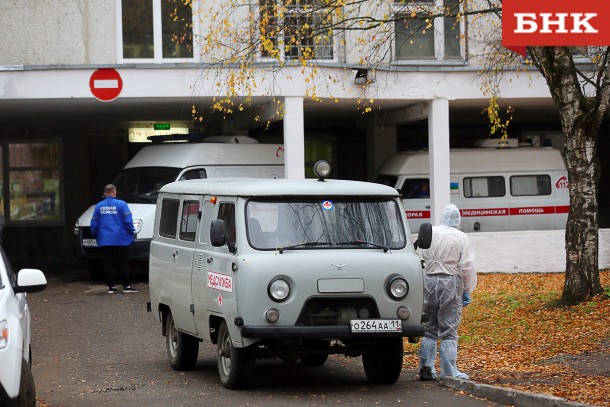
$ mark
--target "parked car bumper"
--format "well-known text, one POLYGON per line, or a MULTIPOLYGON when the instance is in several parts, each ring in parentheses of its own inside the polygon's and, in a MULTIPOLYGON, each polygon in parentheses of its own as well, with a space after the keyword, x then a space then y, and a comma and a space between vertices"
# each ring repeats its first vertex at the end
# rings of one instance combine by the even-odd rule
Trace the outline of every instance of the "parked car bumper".
POLYGON ((20 377, 22 358, 22 350, 15 347, 9 346, 0 352, 0 375, 0 406, 8 405, 9 406, 17 405, 19 395, 20 377))
POLYGON ((19 404, 18 396, 14 397, 10 397, 2 384, 0 382, 0 406, 7 407, 18 406, 19 404))
MULTIPOLYGON (((74 236, 72 244, 73 252, 78 259, 101 259, 99 247, 84 247, 82 243, 82 236, 74 236)), ((143 261, 148 261, 150 250, 151 239, 136 239, 129 249, 129 256, 130 260, 143 261)))

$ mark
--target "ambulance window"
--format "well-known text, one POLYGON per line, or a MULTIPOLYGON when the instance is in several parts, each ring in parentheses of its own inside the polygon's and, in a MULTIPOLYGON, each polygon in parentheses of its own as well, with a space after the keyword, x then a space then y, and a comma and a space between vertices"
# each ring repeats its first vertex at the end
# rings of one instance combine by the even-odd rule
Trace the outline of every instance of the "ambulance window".
POLYGON ((464 197, 468 198, 491 197, 501 197, 505 196, 505 181, 503 176, 491 176, 489 177, 464 177, 464 197))
POLYGON ((542 196, 551 194, 551 181, 549 175, 528 175, 524 176, 510 176, 510 188, 512 196, 542 196))
POLYGON ((166 198, 162 200, 161 212, 161 216, 159 224, 159 235, 170 238, 175 238, 177 229, 177 222, 180 200, 166 198))
POLYGON ((415 178, 413 179, 406 179, 401 189, 401 194, 404 199, 426 199, 430 198, 429 179, 427 178, 415 178))
POLYGON ((235 205, 232 203, 221 203, 219 209, 218 219, 222 219, 225 223, 226 229, 226 234, 227 238, 230 242, 235 243, 236 239, 235 216, 235 205))
POLYGON ((180 176, 179 181, 195 179, 202 179, 207 178, 207 174, 205 169, 201 168, 197 169, 188 170, 180 176))
POLYGON ((179 234, 181 240, 191 241, 195 240, 196 231, 199 209, 199 201, 185 201, 183 204, 180 231, 180 236, 179 234))

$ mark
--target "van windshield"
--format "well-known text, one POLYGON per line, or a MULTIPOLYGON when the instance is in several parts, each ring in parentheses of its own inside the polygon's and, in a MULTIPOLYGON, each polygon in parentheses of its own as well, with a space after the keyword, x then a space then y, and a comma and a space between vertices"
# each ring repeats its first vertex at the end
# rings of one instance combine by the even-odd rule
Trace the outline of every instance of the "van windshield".
POLYGON ((338 199, 326 198, 313 198, 309 200, 300 200, 282 201, 253 199, 248 201, 246 211, 248 240, 251 246, 256 249, 341 249, 345 248, 398 249, 405 247, 406 243, 405 231, 399 207, 395 201, 390 199, 359 199, 342 198, 338 199))
POLYGON ((168 183, 175 181, 181 169, 168 167, 140 167, 136 168, 124 169, 117 177, 114 181, 117 191, 117 197, 129 203, 156 203, 156 201, 159 189, 168 183))

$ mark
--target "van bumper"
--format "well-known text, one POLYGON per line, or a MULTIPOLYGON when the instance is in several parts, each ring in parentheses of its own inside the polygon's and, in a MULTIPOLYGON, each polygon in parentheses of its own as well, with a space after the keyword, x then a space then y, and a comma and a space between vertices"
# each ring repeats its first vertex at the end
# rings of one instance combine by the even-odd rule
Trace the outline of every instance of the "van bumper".
POLYGON ((357 338, 373 338, 396 337, 422 337, 424 334, 424 326, 409 324, 403 321, 402 326, 402 332, 379 332, 363 333, 365 332, 352 333, 350 326, 268 326, 251 326, 245 325, 241 327, 241 333, 242 337, 253 339, 330 339, 357 338))
MULTIPOLYGON (((151 239, 136 239, 133 244, 129 246, 129 259, 137 261, 148 261, 150 252, 151 239)), ((82 237, 78 236, 74 236, 72 244, 73 251, 77 259, 100 259, 101 257, 99 247, 84 247, 82 243, 82 237)))

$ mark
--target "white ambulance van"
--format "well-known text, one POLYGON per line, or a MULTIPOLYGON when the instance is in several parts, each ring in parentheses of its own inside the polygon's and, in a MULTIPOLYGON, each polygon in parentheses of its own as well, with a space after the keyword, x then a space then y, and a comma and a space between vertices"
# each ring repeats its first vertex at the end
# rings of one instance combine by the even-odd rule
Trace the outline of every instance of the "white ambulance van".
MULTIPOLYGON (((150 310, 160 323, 165 339, 169 364, 176 370, 192 369, 196 364, 200 340, 215 343, 218 371, 223 385, 229 389, 247 386, 254 373, 256 359, 277 358, 306 366, 319 366, 325 363, 329 354, 341 354, 351 357, 362 356, 364 372, 371 383, 392 384, 400 377, 403 361, 403 338, 415 341, 422 336, 423 281, 422 264, 415 247, 429 248, 432 237, 431 224, 423 225, 417 241, 412 240, 399 196, 396 189, 373 183, 339 180, 293 179, 232 179, 188 180, 169 184, 160 191, 149 265, 150 310)), ((316 172, 328 175, 329 170, 316 172)))
MULTIPOLYGON (((162 186, 171 182, 190 179, 236 177, 277 178, 284 178, 284 147, 278 144, 260 144, 251 139, 246 144, 242 138, 239 143, 231 142, 170 143, 154 144, 145 147, 132 158, 113 182, 117 188, 118 198, 127 202, 132 212, 136 234, 134 243, 130 248, 130 259, 147 263, 153 231, 157 196, 162 186)), ((89 270, 92 278, 99 279, 103 276, 98 246, 90 231, 90 222, 95 206, 91 205, 75 222, 73 248, 77 258, 89 260, 89 270)))
MULTIPOLYGON (((569 211, 569 197, 567 173, 561 153, 554 148, 518 147, 514 148, 488 148, 454 149, 450 151, 450 176, 451 202, 458 206, 462 213, 462 230, 466 232, 480 231, 484 232, 497 231, 541 230, 564 229, 569 211)), ((403 151, 387 159, 378 170, 377 182, 394 187, 400 192, 410 226, 415 231, 422 222, 430 222, 429 153, 425 151, 403 151)))

